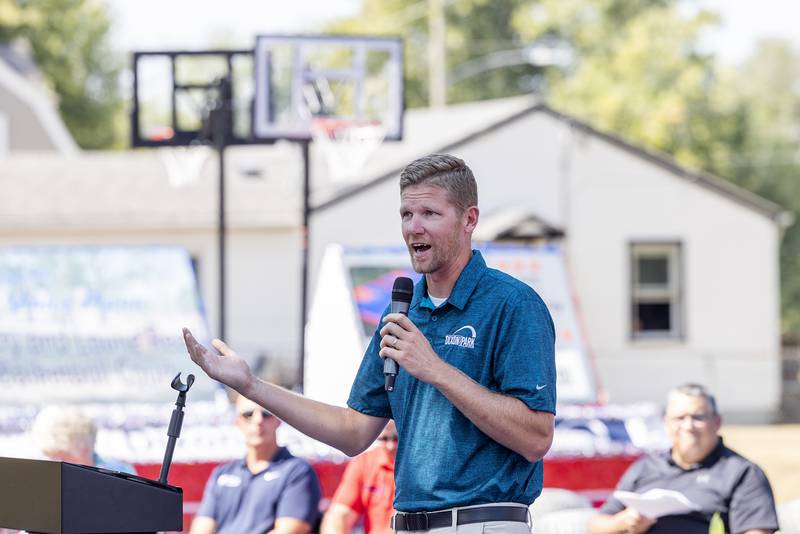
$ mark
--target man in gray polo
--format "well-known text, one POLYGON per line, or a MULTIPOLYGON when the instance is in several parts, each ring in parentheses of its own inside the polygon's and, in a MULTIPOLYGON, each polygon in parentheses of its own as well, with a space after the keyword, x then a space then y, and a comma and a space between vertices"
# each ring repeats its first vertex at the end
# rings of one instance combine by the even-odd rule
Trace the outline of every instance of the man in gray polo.
POLYGON ((697 511, 686 514, 664 516, 657 519, 645 517, 632 508, 627 508, 613 496, 606 502, 590 524, 590 534, 619 534, 632 533, 665 534, 670 533, 693 534, 708 534, 712 516, 718 512, 729 534, 769 534, 778 529, 778 523, 771 487, 763 471, 756 465, 725 446, 718 433, 721 423, 714 396, 701 385, 687 384, 674 389, 669 393, 665 416, 665 427, 672 444, 671 450, 662 454, 648 455, 632 465, 623 476, 616 489, 644 494, 649 489, 660 488, 679 492, 698 507, 697 511))

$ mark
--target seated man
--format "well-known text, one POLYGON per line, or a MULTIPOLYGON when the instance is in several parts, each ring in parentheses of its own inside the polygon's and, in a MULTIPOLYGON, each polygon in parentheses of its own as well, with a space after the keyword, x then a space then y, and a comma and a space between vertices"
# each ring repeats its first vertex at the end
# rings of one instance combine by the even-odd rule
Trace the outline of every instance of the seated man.
POLYGON ((43 408, 37 415, 32 426, 32 434, 39 447, 42 454, 47 459, 97 467, 136 475, 135 467, 125 462, 99 456, 95 451, 97 428, 92 420, 77 407, 56 405, 43 408))
POLYGON ((334 495, 330 506, 322 522, 320 534, 350 534, 359 517, 364 516, 364 534, 388 534, 392 532, 390 521, 393 513, 394 485, 394 467, 398 436, 394 421, 390 420, 377 439, 379 445, 355 457, 346 467, 342 480, 334 495))
POLYGON ((236 424, 244 437, 247 451, 244 459, 221 464, 212 473, 207 482, 202 502, 191 527, 190 534, 238 534, 245 533, 308 534, 318 518, 321 492, 317 476, 308 462, 294 456, 276 443, 276 431, 281 421, 257 404, 239 395, 236 401, 236 424))
POLYGON ((672 443, 672 450, 656 455, 649 455, 636 462, 625 472, 616 489, 639 493, 658 488, 680 492, 699 508, 696 512, 665 516, 656 519, 645 517, 632 508, 627 508, 612 495, 590 523, 590 534, 640 533, 659 534, 675 533, 688 534, 707 534, 713 514, 719 513, 727 532, 734 534, 768 534, 779 528, 771 487, 765 475, 759 467, 725 446, 718 434, 721 423, 714 396, 701 385, 687 384, 674 389, 669 393, 665 414, 666 431, 672 443))

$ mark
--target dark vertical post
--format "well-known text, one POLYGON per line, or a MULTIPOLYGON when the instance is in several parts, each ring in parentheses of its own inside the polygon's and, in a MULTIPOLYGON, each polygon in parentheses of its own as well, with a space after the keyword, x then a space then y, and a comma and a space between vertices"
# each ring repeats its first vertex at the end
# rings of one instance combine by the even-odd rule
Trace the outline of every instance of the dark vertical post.
POLYGON ((132 97, 133 103, 131 114, 131 126, 130 130, 131 134, 131 146, 136 147, 136 140, 140 138, 139 107, 139 93, 138 89, 139 85, 138 72, 138 62, 139 54, 135 52, 133 54, 133 99, 132 97))
POLYGON ((210 113, 211 130, 214 144, 218 151, 219 167, 219 204, 218 211, 219 215, 218 228, 219 256, 219 320, 218 333, 220 339, 226 339, 226 235, 225 182, 225 150, 231 138, 232 125, 231 82, 230 76, 224 76, 217 81, 218 95, 215 103, 210 113))
POLYGON ((301 237, 302 241, 301 245, 302 251, 301 266, 301 320, 300 324, 298 385, 302 393, 304 382, 305 342, 305 329, 307 318, 308 280, 309 246, 309 233, 310 203, 309 199, 310 191, 310 140, 300 141, 303 164, 302 220, 301 237))
POLYGON ((176 54, 169 54, 170 62, 170 71, 172 80, 171 103, 171 123, 173 126, 173 136, 180 130, 178 119, 177 102, 178 83, 176 76, 176 54))
POLYGON ((217 145, 219 165, 219 178, 218 237, 219 263, 219 303, 218 334, 220 339, 226 339, 226 259, 226 234, 225 189, 225 143, 217 145))

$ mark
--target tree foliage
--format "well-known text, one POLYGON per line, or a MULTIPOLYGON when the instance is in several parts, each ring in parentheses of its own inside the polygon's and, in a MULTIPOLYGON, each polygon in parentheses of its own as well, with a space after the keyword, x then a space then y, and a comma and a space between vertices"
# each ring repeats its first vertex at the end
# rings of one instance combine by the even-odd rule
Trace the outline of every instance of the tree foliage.
MULTIPOLYGON (((428 105, 428 5, 424 0, 364 0, 363 9, 358 16, 336 22, 327 29, 334 33, 382 35, 398 35, 403 37, 405 45, 406 105, 413 108, 428 105)), ((518 49, 523 46, 519 35, 513 30, 511 22, 517 10, 527 2, 523 0, 454 0, 446 3, 446 33, 445 40, 449 74, 458 66, 470 60, 503 50, 518 49)), ((524 92, 520 85, 525 76, 536 71, 530 65, 520 65, 515 67, 487 71, 447 87, 449 103, 515 95, 524 92)))
POLYGON ((110 51, 106 41, 110 23, 103 4, 94 0, 0 0, 0 42, 11 42, 20 38, 28 42, 41 73, 57 96, 59 112, 67 127, 82 148, 108 148, 121 145, 124 120, 122 103, 118 88, 118 78, 122 64, 110 51))
MULTIPOLYGON (((766 40, 761 42, 749 60, 738 69, 736 77, 739 94, 747 109, 747 117, 741 150, 731 156, 721 170, 721 174, 748 189, 774 201, 794 213, 796 217, 800 216, 800 107, 800 54, 785 41, 766 40)), ((795 340, 800 339, 800 222, 787 229, 781 244, 781 282, 783 331, 786 336, 795 340)))
POLYGON ((523 34, 532 39, 545 35, 554 35, 567 41, 576 51, 576 64, 566 73, 551 71, 548 98, 555 107, 584 119, 596 126, 647 146, 670 153, 683 163, 713 171, 720 160, 724 161, 741 143, 743 111, 740 101, 727 91, 728 87, 717 82, 713 57, 697 51, 700 33, 716 22, 714 14, 702 11, 690 15, 679 11, 676 1, 656 0, 645 2, 632 2, 621 0, 542 0, 536 7, 520 13, 514 22, 523 34))

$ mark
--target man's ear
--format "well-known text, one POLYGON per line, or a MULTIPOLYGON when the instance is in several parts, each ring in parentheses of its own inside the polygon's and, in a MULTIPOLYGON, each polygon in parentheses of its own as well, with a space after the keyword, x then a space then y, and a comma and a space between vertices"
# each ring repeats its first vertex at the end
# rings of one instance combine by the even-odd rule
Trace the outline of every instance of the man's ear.
POLYGON ((467 208, 464 212, 464 227, 466 232, 471 234, 473 232, 477 225, 479 217, 479 208, 476 206, 472 206, 467 208))

